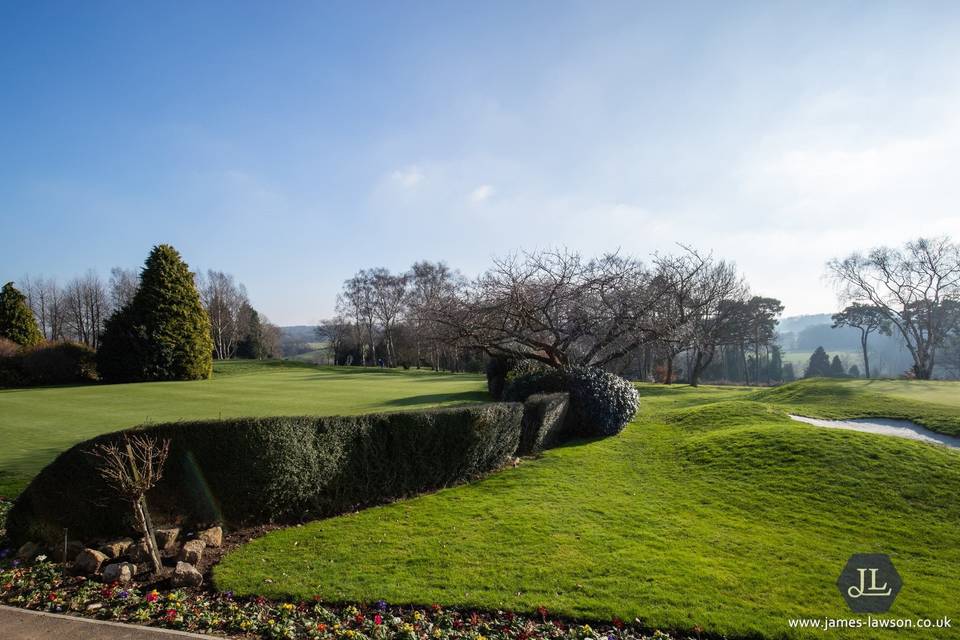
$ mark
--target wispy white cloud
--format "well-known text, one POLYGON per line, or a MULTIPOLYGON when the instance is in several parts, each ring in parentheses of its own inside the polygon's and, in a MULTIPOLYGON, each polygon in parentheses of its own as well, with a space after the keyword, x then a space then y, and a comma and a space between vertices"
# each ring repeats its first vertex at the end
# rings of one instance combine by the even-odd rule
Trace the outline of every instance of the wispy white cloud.
POLYGON ((483 184, 478 186, 469 193, 469 201, 474 204, 479 204, 484 202, 491 198, 495 194, 495 190, 493 186, 488 184, 483 184))
POLYGON ((394 183, 405 189, 416 189, 425 179, 425 175, 421 167, 417 165, 410 165, 393 171, 390 177, 394 183))

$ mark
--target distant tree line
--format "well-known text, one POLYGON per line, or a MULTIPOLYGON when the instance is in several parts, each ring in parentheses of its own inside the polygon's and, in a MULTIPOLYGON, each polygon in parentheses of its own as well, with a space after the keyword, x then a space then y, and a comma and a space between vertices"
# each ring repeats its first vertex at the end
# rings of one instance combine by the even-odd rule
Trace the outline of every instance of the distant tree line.
MULTIPOLYGON (((67 341, 80 343, 97 350, 108 319, 118 311, 130 304, 140 287, 141 273, 133 269, 114 267, 105 281, 92 269, 61 286, 54 278, 26 276, 20 280, 20 288, 43 339, 56 342, 67 341)), ((212 356, 217 359, 246 358, 262 359, 280 357, 280 330, 251 306, 245 287, 236 281, 232 275, 212 269, 192 277, 208 316, 213 347, 212 356)))
POLYGON ((634 377, 670 382, 681 379, 697 385, 701 380, 729 380, 753 384, 775 382, 783 378, 783 365, 775 341, 777 320, 783 308, 778 299, 752 295, 734 265, 684 246, 678 255, 655 255, 649 265, 635 258, 613 253, 591 258, 566 250, 522 253, 495 260, 492 267, 472 281, 443 263, 420 262, 404 273, 394 274, 383 268, 365 269, 346 281, 337 299, 337 317, 322 323, 317 331, 336 364, 431 367, 450 370, 479 369, 485 360, 496 357, 536 361, 556 369, 577 366, 598 367, 634 377))
POLYGON ((821 377, 839 378, 850 377, 860 377, 860 372, 859 367, 855 364, 848 369, 846 369, 839 355, 834 355, 832 359, 822 346, 819 346, 811 355, 804 373, 804 378, 821 377))
POLYGON ((193 274, 173 246, 161 245, 153 248, 140 273, 115 267, 107 284, 92 270, 60 287, 54 279, 24 277, 22 293, 11 281, 0 292, 0 385, 13 386, 86 381, 97 375, 108 381, 136 381, 209 378, 212 358, 268 358, 280 356, 280 331, 252 307, 242 284, 237 284, 232 276, 212 269, 203 276, 193 274))

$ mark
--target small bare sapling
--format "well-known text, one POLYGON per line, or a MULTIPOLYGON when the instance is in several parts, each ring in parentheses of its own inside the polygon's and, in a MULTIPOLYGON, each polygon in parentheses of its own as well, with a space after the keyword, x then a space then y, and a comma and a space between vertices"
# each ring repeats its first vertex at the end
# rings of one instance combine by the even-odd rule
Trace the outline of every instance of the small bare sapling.
POLYGON ((99 474, 118 494, 124 500, 130 503, 133 510, 137 527, 145 539, 154 571, 159 572, 162 567, 158 548, 146 503, 145 495, 161 478, 164 465, 168 456, 170 441, 157 439, 145 434, 124 434, 122 441, 98 444, 91 453, 100 459, 98 467, 99 474))

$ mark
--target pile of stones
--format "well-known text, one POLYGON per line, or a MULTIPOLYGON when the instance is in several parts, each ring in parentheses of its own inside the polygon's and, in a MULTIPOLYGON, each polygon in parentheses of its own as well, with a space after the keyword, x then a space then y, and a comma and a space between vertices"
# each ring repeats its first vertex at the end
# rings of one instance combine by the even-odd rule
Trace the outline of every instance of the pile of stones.
MULTIPOLYGON (((146 540, 135 541, 130 538, 121 538, 89 546, 77 541, 71 541, 52 555, 55 560, 68 562, 76 573, 99 578, 103 583, 124 585, 133 581, 138 575, 152 573, 152 567, 146 540)), ((200 586, 203 580, 202 573, 197 569, 206 548, 219 548, 223 541, 222 527, 216 526, 199 532, 189 539, 181 540, 181 529, 177 527, 155 529, 155 536, 161 556, 166 561, 176 563, 170 578, 170 585, 175 588, 200 586)), ((41 547, 29 541, 18 550, 17 557, 23 561, 31 561, 43 552, 41 547)))

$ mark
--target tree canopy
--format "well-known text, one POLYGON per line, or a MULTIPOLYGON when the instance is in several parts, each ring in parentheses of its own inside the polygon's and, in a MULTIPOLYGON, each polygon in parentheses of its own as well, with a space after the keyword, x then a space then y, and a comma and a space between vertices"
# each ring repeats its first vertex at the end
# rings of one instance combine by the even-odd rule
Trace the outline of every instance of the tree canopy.
POLYGON ((12 282, 7 282, 0 291, 0 337, 5 338, 23 346, 32 346, 39 343, 43 340, 43 336, 38 327, 36 321, 24 295, 16 288, 12 282))

